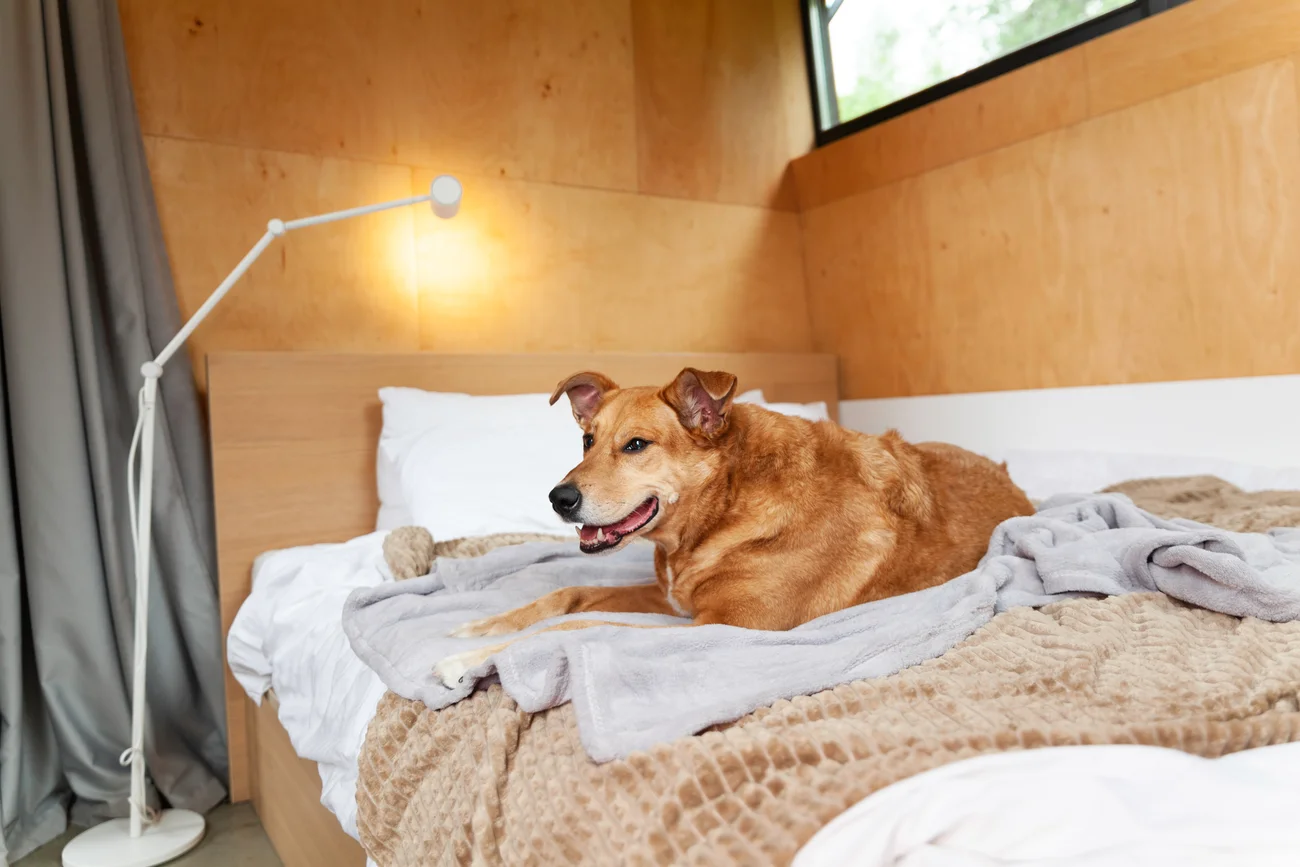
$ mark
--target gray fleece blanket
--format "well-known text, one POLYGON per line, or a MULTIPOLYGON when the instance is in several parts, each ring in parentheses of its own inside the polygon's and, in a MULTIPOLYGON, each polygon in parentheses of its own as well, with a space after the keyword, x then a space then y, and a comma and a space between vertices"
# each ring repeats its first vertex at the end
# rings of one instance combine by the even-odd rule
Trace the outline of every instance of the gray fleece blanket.
MULTIPOLYGON (((479 679, 495 673, 505 691, 527 712, 573 702, 584 747, 594 761, 607 761, 735 719, 777 700, 816 692, 853 680, 884 676, 945 653, 1004 609, 1090 596, 1159 591, 1187 603, 1226 614, 1281 622, 1300 618, 1300 529, 1278 529, 1262 535, 1233 533, 1185 520, 1165 520, 1138 508, 1124 495, 1063 495, 1043 503, 1036 515, 1008 520, 995 530, 987 553, 974 571, 937 587, 844 610, 784 632, 766 632, 719 625, 651 630, 606 626, 540 635, 515 642, 454 689, 445 688, 432 674, 439 659, 503 638, 453 639, 447 633, 464 622, 513 608, 560 587, 587 584, 618 585, 654 581, 653 549, 638 543, 605 558, 581 555, 574 544, 536 543, 498 549, 478 559, 439 560, 430 576, 353 591, 344 609, 343 624, 354 650, 394 693, 437 709, 466 697, 479 679)), ((624 623, 687 624, 684 620, 661 615, 600 615, 624 623)))

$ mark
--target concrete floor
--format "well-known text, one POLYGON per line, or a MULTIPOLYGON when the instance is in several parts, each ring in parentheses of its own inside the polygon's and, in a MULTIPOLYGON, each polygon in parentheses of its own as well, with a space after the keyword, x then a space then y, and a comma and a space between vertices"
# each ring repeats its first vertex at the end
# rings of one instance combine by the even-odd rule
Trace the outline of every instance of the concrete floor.
MULTIPOLYGON (((223 804, 205 816, 208 824, 205 837, 194 850, 169 864, 179 867, 281 867, 281 863, 250 804, 244 803, 236 805, 223 804)), ((63 836, 14 864, 13 867, 60 867, 62 847, 83 828, 72 828, 63 836)))

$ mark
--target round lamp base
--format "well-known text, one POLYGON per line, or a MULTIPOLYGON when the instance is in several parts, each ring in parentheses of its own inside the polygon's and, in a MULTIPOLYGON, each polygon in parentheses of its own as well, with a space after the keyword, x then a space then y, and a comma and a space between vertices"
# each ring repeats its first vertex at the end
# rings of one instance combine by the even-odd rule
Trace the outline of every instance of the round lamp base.
POLYGON ((130 837, 130 819, 110 820, 87 830, 72 840, 62 851, 62 867, 150 867, 170 861, 195 847, 203 837, 205 830, 205 820, 198 814, 187 810, 171 809, 162 811, 157 822, 146 826, 139 837, 130 837))

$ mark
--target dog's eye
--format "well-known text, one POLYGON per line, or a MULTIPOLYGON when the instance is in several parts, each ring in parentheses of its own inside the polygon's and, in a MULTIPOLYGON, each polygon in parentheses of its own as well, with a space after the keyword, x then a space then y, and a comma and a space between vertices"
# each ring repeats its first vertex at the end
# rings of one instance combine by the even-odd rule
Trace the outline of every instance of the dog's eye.
POLYGON ((591 434, 585 434, 583 437, 583 448, 584 452, 590 449, 594 444, 594 436, 591 434))
POLYGON ((633 438, 623 447, 623 451, 629 453, 642 451, 652 443, 640 438, 633 438))

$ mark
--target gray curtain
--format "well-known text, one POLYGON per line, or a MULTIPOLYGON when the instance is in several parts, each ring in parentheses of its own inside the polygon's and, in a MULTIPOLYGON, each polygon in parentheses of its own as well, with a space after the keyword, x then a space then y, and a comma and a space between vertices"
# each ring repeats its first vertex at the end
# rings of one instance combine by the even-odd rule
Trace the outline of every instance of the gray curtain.
MULTIPOLYGON (((143 153, 114 0, 0 0, 0 477, 0 862, 17 857, 63 831, 68 815, 79 825, 126 814, 130 774, 117 760, 129 743, 133 581, 125 464, 136 413, 140 364, 161 349, 180 324, 143 153)), ((203 812, 224 799, 226 774, 223 681, 209 476, 203 421, 184 352, 171 363, 162 382, 155 492, 146 742, 154 799, 203 812)))

